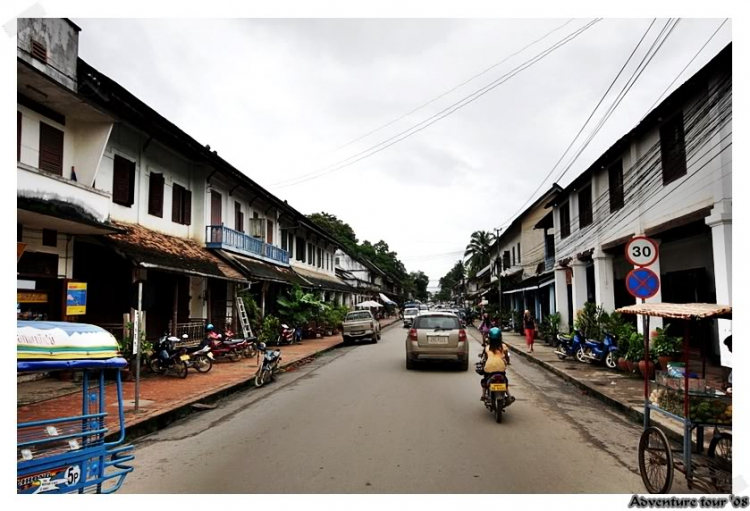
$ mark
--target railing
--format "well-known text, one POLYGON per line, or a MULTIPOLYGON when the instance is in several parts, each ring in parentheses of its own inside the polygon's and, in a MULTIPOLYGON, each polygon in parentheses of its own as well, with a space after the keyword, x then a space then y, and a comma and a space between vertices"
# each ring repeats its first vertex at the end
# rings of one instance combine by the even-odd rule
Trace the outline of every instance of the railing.
POLYGON ((274 261, 284 264, 289 264, 289 256, 287 251, 261 241, 246 234, 224 226, 206 226, 206 246, 209 248, 220 248, 237 251, 241 253, 274 261))

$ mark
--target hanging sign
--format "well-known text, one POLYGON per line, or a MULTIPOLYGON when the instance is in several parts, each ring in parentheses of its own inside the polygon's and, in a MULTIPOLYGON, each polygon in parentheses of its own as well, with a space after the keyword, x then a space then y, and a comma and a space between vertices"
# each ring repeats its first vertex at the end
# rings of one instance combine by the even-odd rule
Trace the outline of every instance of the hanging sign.
POLYGON ((48 303, 48 296, 47 292, 39 291, 17 291, 17 303, 48 303))
POLYGON ((659 277, 651 270, 647 268, 637 268, 628 273, 626 280, 626 286, 629 293, 636 298, 647 299, 656 295, 660 287, 659 277))
POLYGON ((650 266, 656 262, 658 258, 658 246, 654 240, 644 236, 636 236, 629 241, 626 246, 625 255, 629 263, 635 266, 644 267, 650 266))
POLYGON ((87 288, 87 283, 79 282, 67 282, 66 305, 66 315, 82 315, 86 314, 87 288))

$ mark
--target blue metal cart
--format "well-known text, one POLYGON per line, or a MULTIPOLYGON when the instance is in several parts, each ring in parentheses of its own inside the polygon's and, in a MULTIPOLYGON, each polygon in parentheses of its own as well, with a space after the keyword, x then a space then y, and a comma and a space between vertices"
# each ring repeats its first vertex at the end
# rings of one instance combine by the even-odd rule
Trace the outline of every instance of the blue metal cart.
POLYGON ((127 474, 134 470, 128 463, 134 459, 132 445, 124 445, 125 431, 121 376, 119 371, 127 366, 126 360, 118 356, 116 340, 107 332, 93 325, 45 322, 26 322, 18 321, 17 369, 19 373, 65 370, 82 371, 82 399, 80 415, 47 419, 17 424, 17 493, 113 493, 120 488, 127 474), (105 372, 112 376, 116 387, 119 436, 113 441, 104 441, 109 431, 105 423, 108 416, 105 389, 105 372))

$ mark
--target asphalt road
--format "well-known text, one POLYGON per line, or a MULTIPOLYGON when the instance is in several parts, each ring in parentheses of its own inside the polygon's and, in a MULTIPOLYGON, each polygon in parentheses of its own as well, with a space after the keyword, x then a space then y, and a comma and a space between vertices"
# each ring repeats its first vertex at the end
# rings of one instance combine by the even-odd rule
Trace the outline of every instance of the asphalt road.
MULTIPOLYGON (((471 367, 468 373, 442 366, 407 372, 404 365, 405 330, 398 327, 387 330, 380 342, 333 350, 312 363, 285 374, 266 388, 241 393, 224 400, 215 410, 201 412, 137 442, 135 469, 121 491, 133 493, 641 493, 645 492, 637 468, 637 445, 640 429, 556 377, 516 356, 509 370, 510 387, 517 399, 499 425, 480 401, 479 377, 471 367)), ((481 349, 477 343, 472 343, 472 363, 481 349)), ((672 491, 681 491, 678 474, 672 491)))

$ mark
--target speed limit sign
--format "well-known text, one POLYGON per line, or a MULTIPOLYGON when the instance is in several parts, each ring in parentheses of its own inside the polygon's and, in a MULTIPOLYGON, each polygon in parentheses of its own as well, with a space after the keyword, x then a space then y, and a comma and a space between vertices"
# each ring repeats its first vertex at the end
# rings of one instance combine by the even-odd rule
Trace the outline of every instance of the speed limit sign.
POLYGON ((658 246, 654 240, 644 236, 638 236, 631 239, 627 244, 625 253, 627 261, 635 266, 644 267, 652 265, 658 258, 658 246))

